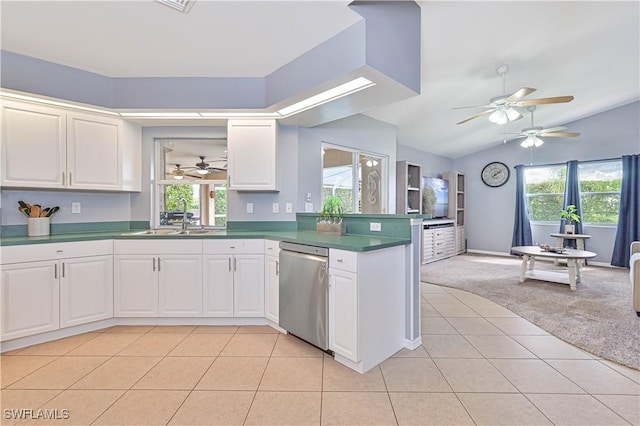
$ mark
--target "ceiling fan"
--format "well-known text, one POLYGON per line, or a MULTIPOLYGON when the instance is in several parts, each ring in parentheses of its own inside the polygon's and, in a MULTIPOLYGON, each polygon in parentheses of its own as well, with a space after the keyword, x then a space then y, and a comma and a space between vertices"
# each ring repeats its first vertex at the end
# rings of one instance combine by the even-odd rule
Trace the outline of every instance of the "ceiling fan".
POLYGON ((521 118, 524 116, 515 108, 535 105, 559 103, 565 103, 573 100, 574 96, 563 96, 524 100, 522 99, 538 89, 527 87, 523 87, 511 94, 506 94, 506 75, 509 69, 508 65, 501 65, 495 70, 503 78, 503 95, 490 99, 488 104, 484 105, 464 107, 457 107, 452 109, 481 108, 487 108, 486 110, 457 123, 462 124, 483 115, 490 114, 488 118, 493 123, 501 125, 521 118))
POLYGON ((527 108, 530 112, 531 116, 531 127, 524 128, 516 139, 525 138, 520 144, 524 148, 540 147, 545 142, 539 137, 576 137, 580 135, 580 133, 570 132, 561 132, 562 130, 566 130, 566 127, 560 126, 549 128, 544 128, 540 126, 534 126, 534 117, 533 117, 536 106, 530 106, 527 108))
POLYGON ((225 157, 218 159, 205 161, 205 156, 199 156, 200 161, 196 163, 193 167, 187 167, 181 168, 180 164, 175 164, 176 167, 168 174, 173 176, 173 178, 178 180, 182 179, 186 176, 202 179, 206 175, 210 173, 226 172, 227 161, 225 157), (224 167, 212 167, 209 162, 213 163, 216 162, 225 162, 224 167), (197 174, 187 174, 186 171, 195 171, 197 174))

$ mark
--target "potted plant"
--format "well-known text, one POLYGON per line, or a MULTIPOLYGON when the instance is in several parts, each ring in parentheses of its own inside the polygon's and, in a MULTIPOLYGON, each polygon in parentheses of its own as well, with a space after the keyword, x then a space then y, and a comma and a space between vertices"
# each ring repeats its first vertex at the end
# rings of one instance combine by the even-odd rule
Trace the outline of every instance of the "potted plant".
POLYGON ((568 205, 566 210, 561 210, 560 215, 562 220, 565 220, 565 234, 575 234, 575 223, 579 223, 581 220, 580 216, 577 213, 577 209, 575 205, 568 205))
POLYGON ((346 221, 343 220, 344 212, 340 199, 335 196, 328 196, 324 198, 323 207, 317 222, 317 233, 323 234, 340 235, 344 235, 346 232, 346 221))

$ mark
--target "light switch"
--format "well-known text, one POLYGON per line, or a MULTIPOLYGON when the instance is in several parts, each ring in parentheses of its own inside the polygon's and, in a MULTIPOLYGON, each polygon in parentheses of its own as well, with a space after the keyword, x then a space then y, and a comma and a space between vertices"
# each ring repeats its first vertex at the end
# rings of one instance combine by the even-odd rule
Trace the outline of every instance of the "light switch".
POLYGON ((75 214, 80 214, 81 212, 81 203, 79 202, 73 202, 71 206, 72 213, 75 214))
POLYGON ((253 203, 247 203, 246 206, 246 212, 249 213, 253 213, 254 211, 254 207, 253 203))
POLYGON ((286 203, 285 207, 286 213, 291 213, 293 212, 293 208, 292 203, 286 203))
POLYGON ((272 212, 275 213, 279 213, 279 203, 276 202, 272 204, 272 212))

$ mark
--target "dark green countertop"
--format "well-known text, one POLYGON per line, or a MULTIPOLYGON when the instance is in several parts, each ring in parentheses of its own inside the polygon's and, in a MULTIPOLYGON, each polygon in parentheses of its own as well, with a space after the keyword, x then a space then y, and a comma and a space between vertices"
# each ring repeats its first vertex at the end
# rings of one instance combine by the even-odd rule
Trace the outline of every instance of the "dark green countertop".
POLYGON ((363 252, 410 244, 410 239, 351 234, 340 236, 318 234, 314 231, 235 231, 223 230, 204 235, 131 235, 136 231, 129 231, 85 232, 60 234, 40 237, 8 237, 0 239, 0 246, 9 246, 35 244, 85 241, 111 239, 144 239, 148 240, 167 239, 215 239, 250 238, 269 239, 352 251, 363 252))

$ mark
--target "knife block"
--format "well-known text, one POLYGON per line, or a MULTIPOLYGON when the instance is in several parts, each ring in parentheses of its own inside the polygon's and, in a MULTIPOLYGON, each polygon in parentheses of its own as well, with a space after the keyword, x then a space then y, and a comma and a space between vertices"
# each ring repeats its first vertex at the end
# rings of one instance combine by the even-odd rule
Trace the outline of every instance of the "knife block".
POLYGON ((50 235, 50 217, 41 217, 39 218, 27 218, 27 224, 28 236, 46 236, 50 235))

